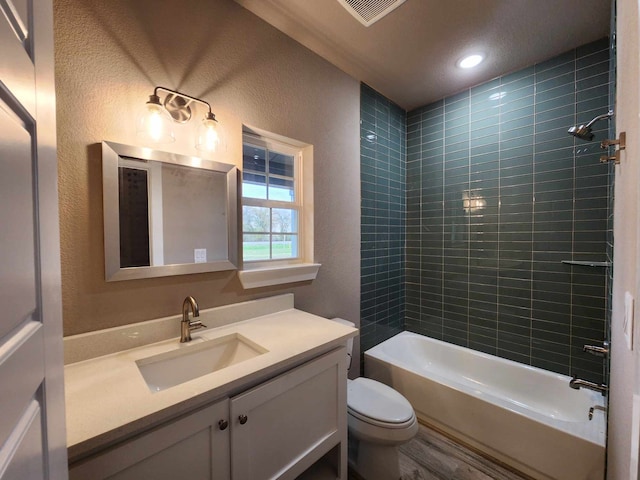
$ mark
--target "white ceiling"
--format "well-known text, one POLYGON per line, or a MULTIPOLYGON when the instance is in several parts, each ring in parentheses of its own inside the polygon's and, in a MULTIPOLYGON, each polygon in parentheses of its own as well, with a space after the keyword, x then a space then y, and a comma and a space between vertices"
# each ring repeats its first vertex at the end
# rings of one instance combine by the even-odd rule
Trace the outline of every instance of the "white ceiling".
POLYGON ((500 75, 518 70, 608 35, 610 18, 610 0, 409 0, 370 27, 365 27, 349 14, 337 0, 235 0, 240 4, 352 76, 366 83, 407 110, 424 105, 500 75), (487 55, 486 61, 474 69, 466 71, 456 67, 456 61, 466 54, 477 50, 487 55))

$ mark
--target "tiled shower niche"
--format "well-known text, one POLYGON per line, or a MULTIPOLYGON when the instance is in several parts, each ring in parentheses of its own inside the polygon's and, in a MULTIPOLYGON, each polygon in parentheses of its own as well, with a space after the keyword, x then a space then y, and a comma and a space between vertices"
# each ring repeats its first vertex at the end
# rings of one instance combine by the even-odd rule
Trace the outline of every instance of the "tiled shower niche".
POLYGON ((599 139, 606 138, 607 121, 598 123, 595 142, 578 141, 566 133, 569 126, 585 122, 608 111, 609 68, 608 40, 604 40, 569 52, 545 62, 470 89, 407 114, 406 328, 426 335, 549 370, 598 381, 603 379, 603 360, 582 352, 584 344, 601 344, 605 337, 606 301, 606 267, 570 266, 562 261, 607 262, 608 165, 600 163, 599 139))

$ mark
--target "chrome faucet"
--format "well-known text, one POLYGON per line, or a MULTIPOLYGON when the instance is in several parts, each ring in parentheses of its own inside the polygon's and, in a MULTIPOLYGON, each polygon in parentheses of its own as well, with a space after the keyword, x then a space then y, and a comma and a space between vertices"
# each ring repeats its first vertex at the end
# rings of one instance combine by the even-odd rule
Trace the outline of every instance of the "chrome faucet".
POLYGON ((187 296, 183 302, 182 310, 181 331, 180 343, 185 343, 191 341, 191 330, 194 330, 207 327, 201 321, 191 321, 189 318, 189 310, 193 311, 193 317, 199 317, 199 308, 197 302, 192 296, 187 296))
POLYGON ((570 387, 577 390, 581 388, 586 388, 591 390, 598 391, 604 396, 608 393, 608 386, 604 384, 599 384, 592 382, 576 378, 578 377, 575 374, 570 381, 570 387))

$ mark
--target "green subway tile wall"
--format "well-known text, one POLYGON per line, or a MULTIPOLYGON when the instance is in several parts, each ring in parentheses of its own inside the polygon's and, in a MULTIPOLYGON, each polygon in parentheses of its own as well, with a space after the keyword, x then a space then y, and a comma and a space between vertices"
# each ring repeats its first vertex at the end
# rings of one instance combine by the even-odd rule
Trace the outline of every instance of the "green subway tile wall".
POLYGON ((361 349, 363 351, 404 330, 405 292, 404 264, 405 246, 406 115, 405 111, 367 86, 362 84, 361 93, 361 349))
POLYGON ((605 262, 612 260, 613 167, 600 163, 599 141, 611 134, 606 120, 595 124, 593 143, 576 140, 565 132, 569 126, 586 122, 610 108, 610 52, 607 38, 522 70, 493 80, 408 113, 363 83, 361 91, 361 186, 362 196, 361 241, 361 346, 363 351, 404 329, 550 370, 595 381, 604 381, 604 362, 581 351, 584 344, 600 344, 605 338, 612 275, 610 268, 563 265, 562 260, 605 262))
MULTIPOLYGON (((593 381, 603 381, 603 360, 583 353, 583 344, 600 344, 605 338, 608 275, 605 267, 568 266, 563 260, 604 262, 608 260, 607 245, 611 245, 611 185, 608 165, 600 163, 599 141, 608 135, 607 120, 595 124, 593 142, 578 141, 566 133, 569 126, 586 122, 609 109, 609 45, 606 39, 560 55, 550 60, 472 88, 407 114, 406 196, 405 329, 563 374, 575 374, 593 381)), ((363 248, 371 246, 363 235, 363 248)))

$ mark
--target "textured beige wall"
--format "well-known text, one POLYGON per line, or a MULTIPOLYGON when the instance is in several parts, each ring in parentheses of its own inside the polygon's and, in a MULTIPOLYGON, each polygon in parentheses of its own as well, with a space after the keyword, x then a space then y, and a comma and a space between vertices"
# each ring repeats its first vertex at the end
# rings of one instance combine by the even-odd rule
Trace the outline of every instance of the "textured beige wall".
MULTIPOLYGON (((359 323, 359 83, 230 0, 55 0, 55 36, 63 307, 65 336, 178 313, 185 295, 195 295, 202 309, 278 293, 295 292, 297 307, 324 316, 341 316, 359 323), (214 273, 108 283, 104 281, 101 168, 98 143, 104 139, 127 144, 140 144, 134 135, 136 115, 155 85, 170 87, 210 101, 228 139, 223 153, 211 159, 241 163, 241 123, 251 125, 314 145, 315 205, 315 260, 323 265, 316 280, 308 284, 243 292, 235 273, 214 273)), ((189 129, 177 129, 184 141, 162 149, 196 156, 189 129)))
POLYGON ((611 345, 611 391, 609 404, 608 459, 607 478, 611 480, 639 478, 630 474, 632 426, 632 404, 633 394, 640 394, 640 294, 638 273, 640 269, 638 252, 640 237, 637 230, 640 226, 638 186, 640 182, 640 169, 638 163, 640 159, 640 122, 638 116, 640 111, 639 32, 637 0, 617 0, 617 76, 616 127, 618 134, 625 130, 627 134, 627 146, 620 163, 616 168, 615 188, 614 235, 615 242, 611 345), (633 352, 627 349, 622 328, 625 308, 624 297, 628 290, 635 298, 635 346, 633 352))

